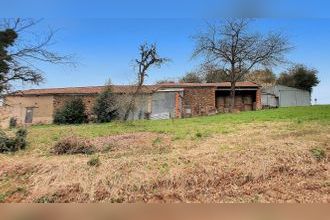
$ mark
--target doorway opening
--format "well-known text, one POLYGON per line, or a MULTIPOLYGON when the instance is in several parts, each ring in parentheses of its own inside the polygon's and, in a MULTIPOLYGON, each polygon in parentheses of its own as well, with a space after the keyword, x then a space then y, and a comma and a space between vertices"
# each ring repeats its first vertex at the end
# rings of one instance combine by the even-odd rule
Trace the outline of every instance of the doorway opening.
POLYGON ((25 119, 25 123, 32 123, 33 119, 33 109, 35 108, 31 107, 27 107, 26 110, 25 119))

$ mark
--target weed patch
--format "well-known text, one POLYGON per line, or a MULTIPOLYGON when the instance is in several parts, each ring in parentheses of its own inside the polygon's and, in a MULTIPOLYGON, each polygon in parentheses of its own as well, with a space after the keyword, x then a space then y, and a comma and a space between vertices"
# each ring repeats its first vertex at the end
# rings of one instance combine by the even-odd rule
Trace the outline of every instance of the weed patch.
POLYGON ((87 163, 89 166, 93 166, 98 167, 101 163, 98 155, 96 156, 94 156, 89 159, 87 163))
POLYGON ((18 129, 16 133, 15 137, 10 137, 0 130, 0 153, 16 152, 16 151, 20 150, 25 149, 26 145, 27 145, 26 141, 27 131, 26 129, 18 129))
POLYGON ((326 153, 324 149, 320 148, 314 148, 310 150, 310 151, 315 159, 318 161, 320 161, 326 158, 326 153))
POLYGON ((58 155, 65 154, 91 154, 95 152, 95 148, 88 139, 80 138, 75 136, 71 136, 60 140, 54 145, 52 150, 51 152, 58 155))
POLYGON ((0 203, 3 203, 5 201, 6 195, 2 194, 0 194, 0 203))

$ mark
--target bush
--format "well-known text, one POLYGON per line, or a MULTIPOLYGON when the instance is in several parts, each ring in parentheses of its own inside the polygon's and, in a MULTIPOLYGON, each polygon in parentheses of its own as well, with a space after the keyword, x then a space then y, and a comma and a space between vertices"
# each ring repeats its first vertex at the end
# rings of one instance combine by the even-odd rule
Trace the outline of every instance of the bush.
POLYGON ((106 88, 106 90, 101 93, 97 98, 94 106, 93 111, 96 116, 96 122, 102 123, 106 122, 110 122, 118 117, 117 101, 115 96, 110 86, 106 88))
POLYGON ((197 137, 195 138, 201 138, 203 136, 201 132, 196 132, 195 136, 197 137))
POLYGON ((25 149, 27 143, 26 142, 27 131, 26 130, 21 128, 16 132, 16 136, 14 137, 9 137, 2 131, 0 131, 0 153, 15 152, 22 149, 25 149))
POLYGON ((88 140, 74 136, 70 136, 60 140, 54 145, 52 149, 52 153, 59 155, 64 154, 91 154, 95 152, 95 148, 88 140))
POLYGON ((54 123, 57 124, 79 124, 87 122, 87 116, 85 112, 85 106, 82 99, 78 97, 76 97, 71 100, 65 103, 63 107, 56 111, 54 115, 54 123))
POLYGON ((97 167, 101 164, 100 161, 98 154, 97 156, 94 156, 91 158, 90 159, 87 163, 89 166, 93 166, 97 167))

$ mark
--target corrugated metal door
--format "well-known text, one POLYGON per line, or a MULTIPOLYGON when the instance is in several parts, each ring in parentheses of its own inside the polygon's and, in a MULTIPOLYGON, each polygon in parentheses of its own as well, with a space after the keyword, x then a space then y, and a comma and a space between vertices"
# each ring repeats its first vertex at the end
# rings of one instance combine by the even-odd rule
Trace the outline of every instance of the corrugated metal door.
POLYGON ((296 106, 297 104, 296 97, 296 93, 295 91, 285 90, 280 90, 280 105, 281 107, 296 106))
POLYGON ((175 116, 175 104, 176 92, 157 92, 153 94, 152 101, 152 112, 150 118, 153 119, 166 119, 171 118, 174 114, 175 116))
POLYGON ((262 104, 263 106, 274 107, 278 107, 278 101, 276 97, 274 96, 276 95, 268 94, 262 94, 261 99, 262 104))

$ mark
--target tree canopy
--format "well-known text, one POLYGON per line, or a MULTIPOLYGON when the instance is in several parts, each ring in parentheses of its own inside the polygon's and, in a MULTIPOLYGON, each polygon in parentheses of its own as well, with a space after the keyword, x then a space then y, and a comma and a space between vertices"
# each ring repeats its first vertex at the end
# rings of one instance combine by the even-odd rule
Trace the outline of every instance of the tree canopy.
POLYGON ((185 74, 179 81, 183 83, 202 83, 203 81, 203 79, 201 75, 197 72, 189 72, 185 74))
POLYGON ((245 81, 248 81, 256 83, 259 85, 264 86, 274 85, 276 82, 277 77, 276 76, 272 71, 271 69, 266 68, 264 69, 260 69, 249 72, 244 78, 245 81))
POLYGON ((311 92, 313 88, 314 87, 318 85, 320 81, 319 80, 317 76, 318 72, 316 69, 307 67, 307 66, 300 64, 298 64, 288 69, 288 71, 281 73, 277 81, 278 84, 293 87, 300 89, 306 90, 311 92))
POLYGON ((118 108, 117 99, 114 93, 113 92, 112 87, 111 85, 107 85, 105 90, 101 93, 98 96, 96 100, 95 104, 93 108, 93 111, 96 116, 96 121, 100 123, 109 122, 117 118, 118 116, 118 108))

